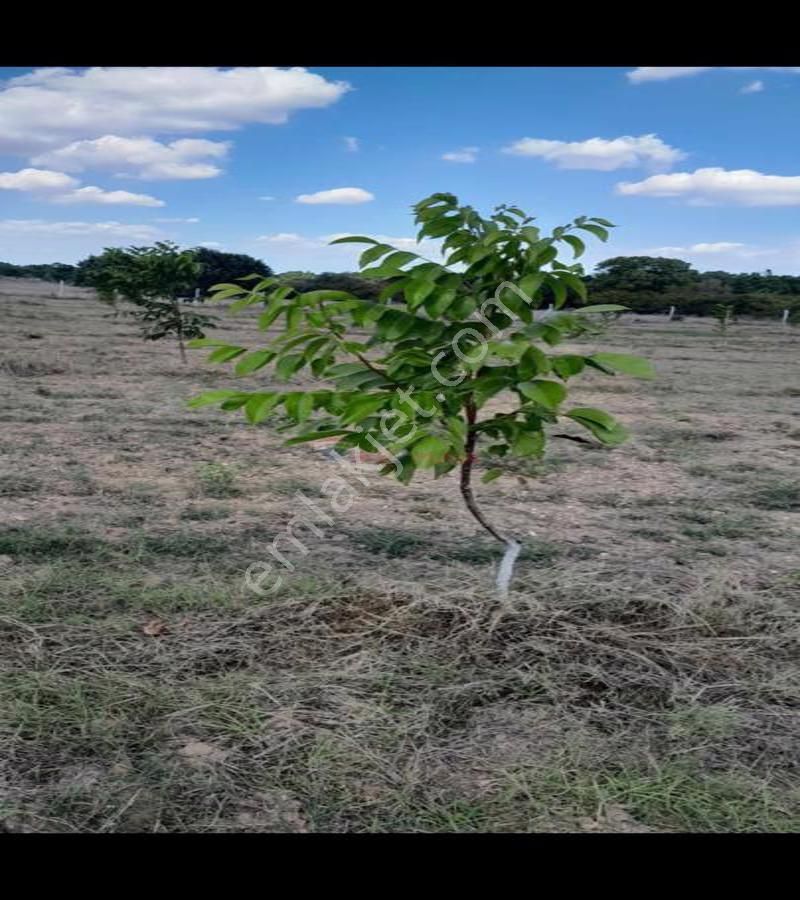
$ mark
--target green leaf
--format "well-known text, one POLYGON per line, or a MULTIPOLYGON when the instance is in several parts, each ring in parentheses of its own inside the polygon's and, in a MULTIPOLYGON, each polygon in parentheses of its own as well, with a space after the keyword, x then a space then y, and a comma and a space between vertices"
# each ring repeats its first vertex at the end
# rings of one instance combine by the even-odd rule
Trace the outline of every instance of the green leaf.
POLYGON ((192 348, 219 347, 230 346, 227 341, 216 339, 207 338, 203 337, 204 338, 196 338, 191 340, 187 343, 187 347, 192 348))
POLYGON ((217 363, 220 362, 226 362, 246 352, 246 348, 231 346, 225 346, 219 348, 211 353, 207 358, 209 362, 217 363))
POLYGON ((640 357, 630 355, 604 352, 599 352, 592 355, 590 359, 619 372, 643 379, 651 379, 655 377, 655 369, 649 361, 640 357))
POLYGON ((493 396, 510 386, 510 379, 504 376, 492 375, 482 375, 468 383, 468 387, 474 394, 476 405, 480 408, 493 396))
POLYGON ((566 287, 563 282, 554 276, 550 276, 548 280, 548 284, 552 291, 554 296, 554 304, 556 309, 560 309, 566 301, 567 293, 566 287))
POLYGON ((581 256, 585 250, 585 244, 581 239, 573 235, 564 235, 561 239, 572 247, 574 252, 574 258, 577 258, 581 256))
POLYGON ((332 366, 325 372, 326 376, 335 379, 343 377, 357 373, 370 371, 362 364, 358 363, 341 363, 332 366))
POLYGON ((285 442, 285 446, 293 446, 329 437, 342 435, 352 433, 346 429, 324 429, 326 430, 315 431, 303 434, 290 439, 285 442))
POLYGON ((578 227, 593 234, 604 242, 608 240, 608 231, 604 228, 598 225, 583 224, 576 227, 578 227))
POLYGON ((406 251, 395 251, 385 258, 380 267, 387 269, 399 269, 404 265, 413 260, 418 258, 418 254, 413 253, 406 251))
POLYGON ((545 277, 543 273, 533 273, 523 277, 519 282, 518 286, 521 291, 533 300, 545 277))
POLYGON ((258 317, 258 329, 265 330, 279 317, 286 307, 279 301, 272 301, 264 312, 258 317))
POLYGON ((269 413, 278 403, 282 396, 280 393, 258 393, 250 396, 245 405, 245 413, 246 417, 251 424, 257 424, 265 419, 269 413))
POLYGON ((545 445, 545 440, 543 431, 540 429, 533 431, 518 431, 512 442, 511 447, 513 453, 520 456, 528 456, 540 454, 543 450, 545 445))
POLYGON ((288 415, 292 418, 299 424, 306 420, 313 410, 314 404, 314 400, 313 393, 301 392, 293 392, 284 395, 284 406, 288 415))
POLYGON ((187 406, 190 408, 199 408, 208 405, 214 404, 238 395, 239 392, 231 390, 219 390, 204 393, 188 401, 187 406))
POLYGON ((587 297, 587 288, 586 284, 581 278, 574 274, 570 273, 560 273, 559 277, 561 281, 574 291, 581 299, 585 301, 587 297))
POLYGON ((411 449, 411 457, 416 466, 420 468, 432 468, 435 464, 443 462, 445 458, 450 451, 450 445, 441 438, 434 435, 428 435, 415 443, 411 449))
POLYGON ((287 312, 287 331, 290 332, 294 331, 302 324, 304 316, 304 312, 302 308, 297 306, 291 306, 287 312))
POLYGON ((521 383, 516 387, 523 396, 551 410, 556 410, 566 396, 566 389, 557 382, 542 380, 535 380, 521 383))
POLYGON ((244 356, 239 360, 234 368, 235 375, 240 376, 248 374, 261 368, 269 363, 275 356, 274 352, 267 350, 258 350, 244 356))
POLYGON ((626 429, 608 414, 602 411, 588 408, 577 408, 569 411, 566 415, 590 431, 603 443, 609 446, 615 446, 625 441, 629 435, 626 429), (601 416, 603 421, 600 421, 601 416))
POLYGON ((346 243, 368 243, 377 245, 379 242, 370 237, 362 236, 347 236, 335 239, 329 242, 329 245, 332 245, 346 243))
POLYGON ((613 223, 605 219, 598 217, 592 217, 592 221, 598 223, 602 226, 610 227, 617 227, 613 223))
POLYGON ((519 376, 524 380, 529 379, 536 375, 546 374, 550 371, 551 365, 549 358, 538 348, 534 346, 529 346, 520 360, 518 367, 519 376))
POLYGON ((481 478, 481 483, 488 483, 498 478, 504 474, 504 470, 500 468, 492 468, 485 472, 485 473, 481 478))
POLYGON ((438 291, 427 297, 424 302, 424 308, 432 318, 438 318, 446 312, 456 298, 457 294, 457 290, 450 288, 438 291))
POLYGON ((435 283, 427 280, 420 280, 418 281, 413 281, 405 288, 404 293, 409 309, 413 310, 423 303, 426 299, 436 288, 435 283))
POLYGON ((566 380, 570 377, 579 374, 585 367, 585 362, 582 356, 570 354, 550 357, 553 370, 562 380, 566 380))
POLYGON ((369 248, 362 253, 359 259, 359 268, 363 268, 373 262, 380 258, 394 249, 391 245, 385 244, 377 244, 374 246, 369 248))
POLYGON ((455 416, 451 416, 446 419, 447 427, 455 442, 462 445, 465 443, 467 435, 467 427, 466 423, 462 418, 455 416))
POLYGON ((343 414, 340 419, 341 423, 345 425, 353 424, 363 420, 388 404, 391 399, 391 394, 384 393, 379 395, 369 395, 357 397, 346 406, 343 414))
POLYGON ((276 365, 275 369, 277 377, 281 380, 287 380, 297 371, 301 368, 304 362, 304 355, 299 353, 291 353, 280 358, 276 365))
POLYGON ((571 418, 578 419, 584 419, 595 423, 606 429, 612 429, 617 426, 617 422, 612 415, 602 410, 594 408, 579 408, 575 407, 564 414, 571 418))

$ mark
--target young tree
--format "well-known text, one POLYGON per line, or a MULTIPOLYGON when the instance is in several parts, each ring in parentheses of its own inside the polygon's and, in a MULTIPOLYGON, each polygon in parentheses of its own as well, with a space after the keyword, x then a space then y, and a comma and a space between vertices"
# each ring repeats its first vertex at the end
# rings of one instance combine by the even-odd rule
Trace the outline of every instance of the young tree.
MULTIPOLYGON (((549 431, 561 417, 586 429, 599 443, 614 447, 626 438, 626 431, 609 413, 591 407, 568 407, 566 382, 587 369, 651 378, 653 369, 644 359, 613 353, 552 353, 554 346, 592 330, 592 315, 623 310, 623 306, 592 306, 535 320, 535 308, 552 301, 559 310, 571 295, 585 300, 585 285, 574 266, 558 261, 559 246, 569 247, 577 258, 585 251, 580 230, 606 241, 611 222, 583 216, 544 237, 523 210, 503 204, 487 219, 449 193, 437 193, 414 206, 419 238, 443 239, 444 263, 436 262, 367 237, 343 237, 333 243, 354 242, 370 245, 360 256, 361 274, 390 281, 377 302, 360 299, 345 291, 323 290, 301 293, 272 279, 261 280, 250 289, 232 284, 216 286, 216 299, 237 298, 231 309, 265 303, 258 325, 265 331, 280 319, 286 324, 279 335, 257 350, 205 339, 191 345, 215 347, 208 360, 218 362, 236 361, 234 372, 242 377, 272 364, 277 380, 285 382, 302 370, 333 386, 309 390, 215 391, 193 399, 191 406, 219 403, 224 410, 243 409, 250 423, 260 423, 281 407, 299 432, 288 445, 336 435, 338 450, 360 449, 387 454, 390 461, 381 471, 407 484, 419 470, 431 469, 437 478, 458 467, 461 493, 468 510, 485 530, 508 547, 497 585, 505 591, 520 543, 488 521, 476 503, 472 482, 479 449, 490 465, 482 481, 498 477, 512 457, 541 458, 549 431), (505 411, 489 411, 489 401, 501 397, 509 401, 505 411), (354 330, 367 332, 367 340, 357 340, 354 330), (389 305, 389 296, 402 300, 389 305)), ((570 433, 553 436, 592 443, 570 433)))
POLYGON ((712 309, 712 314, 716 322, 716 328, 724 339, 727 335, 728 328, 734 317, 734 309, 732 304, 721 304, 715 305, 712 309))
POLYGON ((214 317, 182 310, 179 300, 193 290, 201 268, 192 251, 182 251, 172 242, 160 242, 151 247, 109 248, 83 271, 89 285, 96 288, 102 300, 115 302, 118 297, 138 308, 131 314, 143 324, 143 336, 149 340, 157 340, 173 334, 178 342, 182 361, 186 363, 185 340, 203 337, 205 328, 213 327, 214 317))

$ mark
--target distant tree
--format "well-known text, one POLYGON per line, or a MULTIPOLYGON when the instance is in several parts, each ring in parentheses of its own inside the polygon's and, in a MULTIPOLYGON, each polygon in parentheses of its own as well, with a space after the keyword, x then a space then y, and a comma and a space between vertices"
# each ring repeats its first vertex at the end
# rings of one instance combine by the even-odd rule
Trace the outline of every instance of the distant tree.
MULTIPOLYGON (((273 274, 272 270, 266 263, 249 255, 230 253, 203 247, 199 247, 190 251, 198 265, 198 273, 192 283, 186 285, 183 290, 186 298, 192 298, 197 288, 204 296, 214 284, 230 283, 248 275, 254 274, 264 277, 269 277, 273 274)), ((75 285, 96 287, 99 281, 103 280, 102 270, 117 261, 108 249, 103 254, 90 256, 78 263, 75 278, 75 285)))
POLYGON ((143 337, 154 341, 173 334, 177 339, 182 360, 186 362, 185 343, 187 339, 204 337, 204 328, 213 327, 213 317, 182 311, 179 300, 192 290, 200 274, 200 266, 192 251, 182 251, 172 242, 160 242, 148 247, 108 248, 85 269, 82 276, 87 284, 97 290, 101 298, 106 300, 120 298, 138 308, 131 314, 143 324, 143 337))
POLYGON ((342 272, 338 273, 328 272, 317 274, 309 272, 288 272, 279 276, 281 283, 289 285, 299 292, 308 292, 316 290, 334 290, 345 291, 360 299, 371 300, 377 300, 381 292, 386 286, 387 282, 383 279, 369 278, 357 273, 342 272))
POLYGON ((687 286, 697 279, 698 273, 692 269, 690 264, 678 259, 642 256, 623 256, 609 259, 598 263, 591 284, 594 290, 650 291, 659 293, 671 288, 687 286))
POLYGON ((201 294, 206 294, 213 285, 223 283, 230 283, 249 275, 254 274, 264 277, 269 277, 273 275, 272 269, 263 261, 248 255, 225 252, 204 247, 199 247, 192 251, 197 262, 201 267, 200 273, 192 289, 199 288, 201 294))
POLYGON ((56 282, 62 280, 67 283, 72 283, 76 272, 76 267, 72 265, 61 263, 22 265, 0 262, 0 276, 7 277, 34 278, 56 282))

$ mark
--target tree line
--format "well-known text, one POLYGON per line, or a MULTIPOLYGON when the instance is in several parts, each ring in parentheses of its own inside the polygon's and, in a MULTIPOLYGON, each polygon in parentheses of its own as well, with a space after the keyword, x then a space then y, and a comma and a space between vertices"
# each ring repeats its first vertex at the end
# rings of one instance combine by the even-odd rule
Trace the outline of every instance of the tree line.
MULTIPOLYGON (((593 274, 583 276, 594 302, 621 304, 638 313, 666 313, 672 305, 682 315, 711 316, 719 304, 729 305, 734 315, 776 317, 789 308, 794 319, 800 316, 800 276, 775 275, 771 272, 733 273, 722 271, 698 272, 687 262, 674 258, 642 256, 619 256, 598 263, 593 274)), ((186 290, 191 296, 197 291, 204 296, 214 284, 230 283, 246 275, 255 274, 265 277, 275 274, 270 266, 255 257, 200 247, 190 251, 199 267, 199 273, 186 290)), ((114 257, 113 249, 90 256, 75 265, 58 263, 24 266, 0 262, 0 276, 36 278, 80 286, 97 287, 105 270, 114 257)), ((281 282, 302 292, 326 289, 346 291, 366 300, 376 300, 386 287, 386 281, 377 277, 368 277, 356 272, 328 272, 290 271, 277 275, 281 282)), ((546 301, 556 300, 545 290, 542 297, 546 301)), ((568 302, 576 300, 578 296, 572 293, 568 302)))
POLYGON ((593 302, 618 303, 640 313, 665 313, 673 305, 680 314, 702 316, 714 315, 714 308, 720 304, 730 307, 733 314, 761 317, 778 317, 785 308, 800 316, 800 276, 775 275, 769 270, 763 273, 731 273, 723 271, 698 272, 688 263, 678 259, 642 256, 611 258, 598 264, 593 275, 585 277, 593 302))

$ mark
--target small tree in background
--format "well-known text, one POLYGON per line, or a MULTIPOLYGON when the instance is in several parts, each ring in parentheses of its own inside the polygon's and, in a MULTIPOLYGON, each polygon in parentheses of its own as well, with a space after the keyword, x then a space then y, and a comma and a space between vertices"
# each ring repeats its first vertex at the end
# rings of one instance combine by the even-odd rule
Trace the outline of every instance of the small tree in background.
POLYGON ((724 339, 727 336, 728 328, 734 318, 734 311, 733 304, 716 304, 712 309, 712 314, 716 322, 716 328, 724 339))
POLYGON ((182 251, 172 242, 160 242, 151 247, 108 248, 83 271, 86 283, 95 288, 102 300, 115 304, 118 298, 137 307, 130 314, 143 324, 142 335, 149 340, 158 340, 173 334, 177 339, 182 361, 186 362, 185 342, 190 339, 203 337, 206 329, 214 326, 215 317, 182 310, 179 300, 191 301, 191 295, 200 273, 200 266, 192 251, 182 251))
MULTIPOLYGON (((243 377, 272 364, 277 381, 287 382, 300 371, 328 384, 312 389, 210 392, 190 402, 193 407, 218 402, 224 410, 243 409, 250 423, 257 424, 282 408, 297 434, 288 445, 337 436, 336 450, 359 449, 387 454, 390 461, 381 472, 408 484, 418 471, 429 469, 438 477, 458 468, 461 495, 472 516, 508 549, 498 576, 498 587, 505 592, 520 543, 486 519, 476 503, 472 483, 476 462, 485 463, 484 483, 500 476, 514 457, 536 460, 544 454, 549 431, 562 419, 586 429, 601 445, 614 446, 625 440, 627 432, 609 413, 597 408, 567 405, 567 381, 587 370, 652 378, 651 364, 637 357, 613 353, 552 353, 563 341, 593 332, 592 315, 624 310, 624 306, 593 306, 535 321, 535 308, 552 302, 559 310, 571 295, 585 301, 586 289, 577 266, 558 261, 559 246, 569 247, 577 258, 584 252, 581 230, 605 241, 612 223, 584 216, 544 236, 521 209, 501 205, 486 219, 451 194, 439 193, 414 206, 419 239, 442 239, 446 261, 436 262, 367 237, 343 237, 332 243, 355 242, 369 245, 360 258, 361 275, 389 280, 376 303, 361 299, 344 290, 300 291, 269 277, 249 289, 233 284, 217 286, 216 299, 236 299, 231 310, 264 303, 258 326, 264 330, 282 321, 282 332, 257 350, 208 339, 193 342, 193 346, 214 346, 210 362, 236 361, 234 372, 243 377), (506 398, 507 411, 486 411, 492 398, 506 398), (367 332, 366 340, 354 340, 353 329, 367 332)), ((554 435, 591 444, 574 434, 554 435)))

